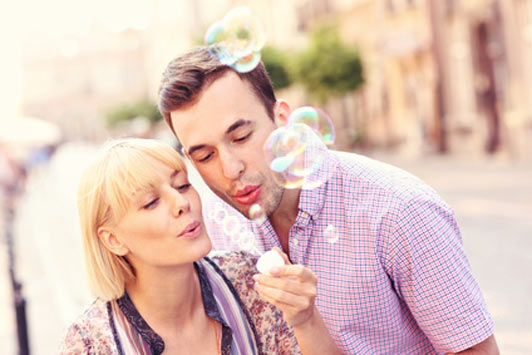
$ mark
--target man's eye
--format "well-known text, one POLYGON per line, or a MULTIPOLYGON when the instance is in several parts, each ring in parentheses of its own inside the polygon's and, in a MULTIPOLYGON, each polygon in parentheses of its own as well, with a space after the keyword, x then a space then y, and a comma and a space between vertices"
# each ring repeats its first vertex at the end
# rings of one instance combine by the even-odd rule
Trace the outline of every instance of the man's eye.
POLYGON ((233 141, 236 142, 242 142, 246 140, 251 136, 252 132, 249 133, 245 135, 234 139, 233 141))
POLYGON ((214 153, 210 153, 205 156, 196 160, 199 162, 206 162, 210 159, 213 154, 214 153))
POLYGON ((145 209, 150 209, 156 207, 159 201, 159 198, 156 198, 154 199, 142 207, 145 209))

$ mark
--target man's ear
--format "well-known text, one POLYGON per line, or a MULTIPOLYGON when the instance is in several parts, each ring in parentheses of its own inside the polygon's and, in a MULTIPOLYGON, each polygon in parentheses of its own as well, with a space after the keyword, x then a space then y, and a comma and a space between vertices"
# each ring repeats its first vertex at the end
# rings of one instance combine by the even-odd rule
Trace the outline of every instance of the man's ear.
POLYGON ((282 99, 278 99, 274 105, 274 119, 275 123, 278 127, 285 126, 288 120, 291 110, 289 105, 286 101, 282 99))
POLYGON ((128 247, 121 241, 111 229, 105 226, 100 226, 97 231, 98 236, 100 240, 107 249, 112 253, 119 256, 125 256, 129 251, 128 247))

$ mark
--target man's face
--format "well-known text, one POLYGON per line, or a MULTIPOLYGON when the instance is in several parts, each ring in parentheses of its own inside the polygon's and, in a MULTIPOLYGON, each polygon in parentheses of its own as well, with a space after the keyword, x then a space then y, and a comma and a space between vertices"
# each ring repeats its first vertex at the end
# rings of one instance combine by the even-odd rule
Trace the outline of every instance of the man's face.
MULTIPOLYGON (((271 132, 277 128, 277 124, 269 117, 261 101, 254 93, 250 84, 242 80, 231 70, 216 80, 201 93, 198 101, 192 106, 171 112, 172 124, 185 153, 195 166, 208 186, 221 198, 248 217, 251 205, 258 203, 267 215, 271 215, 277 208, 283 195, 283 188, 275 183, 263 150, 264 142, 271 132)), ((281 122, 290 113, 287 105, 277 103, 274 110, 275 122, 281 122)))

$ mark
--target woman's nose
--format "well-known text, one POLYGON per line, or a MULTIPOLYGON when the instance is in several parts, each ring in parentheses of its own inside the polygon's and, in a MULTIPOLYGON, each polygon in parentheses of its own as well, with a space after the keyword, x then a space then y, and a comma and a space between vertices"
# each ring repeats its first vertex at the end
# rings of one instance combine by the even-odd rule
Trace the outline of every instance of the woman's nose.
POLYGON ((169 195, 171 212, 173 216, 178 217, 190 210, 190 203, 188 199, 181 193, 174 188, 170 187, 170 191, 169 195))

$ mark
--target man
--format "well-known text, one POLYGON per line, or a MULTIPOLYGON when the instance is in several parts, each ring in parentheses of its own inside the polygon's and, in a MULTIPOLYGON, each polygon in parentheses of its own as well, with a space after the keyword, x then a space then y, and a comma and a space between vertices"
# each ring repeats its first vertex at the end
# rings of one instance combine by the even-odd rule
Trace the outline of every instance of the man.
MULTIPOLYGON (((319 277, 316 304, 332 336, 343 352, 351 354, 385 354, 476 353, 497 354, 498 350, 493 334, 493 323, 464 253, 459 230, 451 210, 432 189, 414 177, 398 169, 352 153, 329 152, 321 174, 329 171, 331 175, 325 183, 312 190, 286 189, 276 184, 263 151, 264 142, 271 132, 285 123, 290 113, 290 106, 284 100, 277 100, 262 64, 249 73, 238 73, 216 61, 205 48, 199 48, 172 61, 163 75, 160 91, 159 109, 182 145, 184 153, 216 195, 247 217, 251 205, 259 204, 269 218, 259 225, 248 224, 256 235, 260 248, 266 251, 276 246, 282 248, 292 262, 307 266, 319 277), (322 235, 330 225, 339 235, 338 242, 330 243, 322 235)), ((215 245, 224 245, 223 234, 216 232, 217 226, 210 227, 215 245)), ((209 203, 203 205, 208 214, 209 203)))

